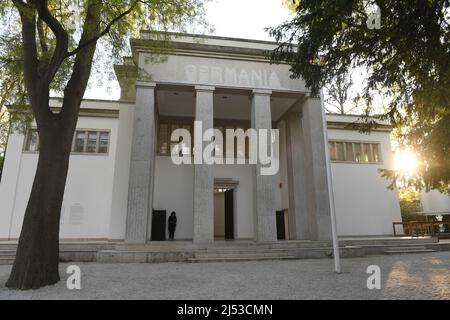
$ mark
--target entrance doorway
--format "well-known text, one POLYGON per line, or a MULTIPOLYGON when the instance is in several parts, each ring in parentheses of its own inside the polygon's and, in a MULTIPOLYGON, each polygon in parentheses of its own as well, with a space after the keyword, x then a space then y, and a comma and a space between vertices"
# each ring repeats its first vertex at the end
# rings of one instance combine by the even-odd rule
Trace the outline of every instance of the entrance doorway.
POLYGON ((238 183, 232 183, 230 180, 228 184, 225 184, 222 178, 220 181, 215 183, 214 194, 214 240, 231 240, 235 238, 234 232, 235 196, 235 187, 238 183))
POLYGON ((232 189, 216 188, 214 194, 214 236, 215 240, 225 240, 234 239, 234 190, 232 189))

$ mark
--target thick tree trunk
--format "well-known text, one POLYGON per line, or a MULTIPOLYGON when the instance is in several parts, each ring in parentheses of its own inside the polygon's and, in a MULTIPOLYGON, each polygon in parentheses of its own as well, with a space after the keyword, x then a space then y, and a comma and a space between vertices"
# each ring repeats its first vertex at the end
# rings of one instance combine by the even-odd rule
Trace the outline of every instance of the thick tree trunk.
MULTIPOLYGON (((27 290, 53 284, 59 281, 58 263, 59 257, 59 233, 60 215, 69 163, 70 151, 81 102, 87 86, 98 39, 110 30, 105 28, 105 33, 100 33, 101 19, 100 19, 104 1, 88 1, 82 34, 77 49, 68 54, 68 33, 49 9, 47 1, 13 1, 21 16, 24 59, 24 77, 28 95, 38 127, 40 146, 38 166, 23 223, 14 265, 6 287, 27 290), (63 105, 59 114, 53 114, 49 106, 49 88, 63 61, 73 54, 75 57, 70 78, 64 90, 63 105), (51 61, 41 70, 36 44, 36 23, 37 15, 44 21, 54 34, 56 42, 51 61)), ((131 12, 131 10, 116 18, 118 19, 131 12)))
POLYGON ((71 144, 73 134, 67 134, 67 127, 62 127, 56 115, 48 125, 38 127, 40 139, 39 159, 37 169, 23 223, 15 260, 10 277, 6 284, 7 287, 24 290, 35 289, 48 285, 54 284, 60 280, 58 268, 59 256, 59 235, 60 215, 68 169, 71 144))

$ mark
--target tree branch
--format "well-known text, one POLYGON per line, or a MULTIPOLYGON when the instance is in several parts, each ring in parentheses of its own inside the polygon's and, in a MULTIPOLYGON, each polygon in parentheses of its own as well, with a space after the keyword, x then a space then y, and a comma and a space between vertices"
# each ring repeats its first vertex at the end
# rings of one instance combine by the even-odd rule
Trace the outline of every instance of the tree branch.
POLYGON ((39 18, 37 22, 37 27, 40 44, 41 48, 44 53, 48 53, 49 49, 47 44, 45 40, 46 40, 46 37, 43 25, 43 23, 42 19, 39 18))
MULTIPOLYGON (((94 41, 88 45, 84 46, 84 50, 79 50, 76 54, 71 76, 64 90, 63 106, 60 115, 61 119, 65 125, 67 132, 73 133, 78 116, 80 105, 86 89, 92 68, 93 60, 96 48, 96 42, 94 41)), ((98 34, 99 25, 102 6, 98 1, 89 1, 88 5, 82 33, 80 43, 86 43, 87 39, 91 39, 98 34)))
POLYGON ((109 32, 113 25, 126 16, 131 13, 138 3, 142 1, 139 0, 135 0, 132 4, 128 9, 117 16, 109 22, 105 28, 105 29, 95 36, 85 41, 80 41, 80 42, 77 48, 72 51, 67 53, 66 56, 67 57, 73 56, 79 52, 84 48, 97 41, 109 32))
POLYGON ((43 20, 52 31, 56 38, 56 45, 54 50, 53 55, 49 63, 44 77, 45 81, 48 85, 50 84, 65 58, 68 48, 68 35, 66 31, 59 21, 53 16, 48 7, 48 0, 33 0, 33 2, 39 15, 39 18, 43 20))
MULTIPOLYGON (((23 53, 24 61, 24 78, 30 100, 34 99, 39 76, 38 73, 38 58, 36 44, 36 14, 33 8, 26 3, 19 0, 13 0, 14 5, 18 10, 21 18, 22 28, 23 53)), ((34 105, 34 101, 29 101, 34 105)))

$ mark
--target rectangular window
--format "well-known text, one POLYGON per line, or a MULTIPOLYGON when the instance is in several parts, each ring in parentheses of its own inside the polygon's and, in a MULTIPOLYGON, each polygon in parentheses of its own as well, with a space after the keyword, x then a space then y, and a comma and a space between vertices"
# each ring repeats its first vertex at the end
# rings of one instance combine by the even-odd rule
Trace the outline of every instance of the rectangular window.
MULTIPOLYGON (((109 152, 110 132, 106 131, 96 131, 92 130, 88 131, 84 130, 75 130, 74 137, 71 151, 75 153, 91 153, 106 154, 109 152)), ((38 151, 39 147, 39 139, 38 134, 36 129, 30 129, 26 135, 26 138, 24 148, 25 151, 38 151)))
POLYGON ((188 131, 191 135, 192 140, 193 131, 192 124, 184 122, 182 123, 171 123, 163 122, 159 124, 158 133, 158 155, 165 155, 169 156, 172 151, 177 152, 181 155, 181 154, 186 155, 192 154, 193 141, 182 141, 180 136, 181 148, 179 146, 179 142, 172 142, 171 137, 173 132, 178 129, 184 129, 188 131))
POLYGON ((108 153, 109 145, 109 132, 100 132, 99 141, 98 153, 108 153))
POLYGON ((339 161, 343 161, 345 160, 344 153, 344 146, 343 142, 335 142, 336 154, 336 160, 339 161))
POLYGON ((351 162, 355 161, 355 158, 353 152, 353 144, 348 142, 346 142, 344 143, 345 147, 345 161, 349 161, 351 162))
MULTIPOLYGON (((245 144, 244 146, 240 145, 237 145, 237 138, 235 138, 235 145, 236 153, 235 151, 236 158, 240 158, 244 159, 249 157, 249 139, 247 138, 244 139, 245 144)), ((231 128, 235 130, 242 129, 245 135, 246 130, 245 128, 241 128, 237 127, 239 128, 231 128)))
POLYGON ((26 136, 25 148, 23 149, 26 151, 35 152, 39 150, 39 138, 38 134, 37 129, 32 129, 30 130, 29 130, 26 136))
POLYGON ((88 153, 96 153, 97 151, 97 146, 98 132, 94 131, 89 131, 88 133, 88 137, 86 151, 88 153))
POLYGON ((352 142, 342 141, 329 141, 328 146, 329 147, 330 159, 333 161, 348 162, 371 163, 380 163, 381 159, 379 143, 352 142))
POLYGON ((215 150, 214 150, 216 158, 217 157, 223 157, 225 156, 224 147, 224 142, 225 137, 224 132, 224 128, 220 126, 215 129, 219 130, 222 134, 222 140, 218 139, 215 136, 215 150))
POLYGON ((76 131, 75 138, 75 146, 73 151, 76 152, 80 152, 80 153, 84 152, 85 148, 86 132, 84 131, 76 131))
POLYGON ((381 162, 381 160, 379 144, 371 144, 372 148, 373 160, 373 162, 381 162))
POLYGON ((179 125, 175 124, 172 124, 170 127, 169 135, 170 145, 170 151, 169 155, 173 153, 174 152, 178 152, 178 153, 182 150, 178 150, 178 142, 172 142, 171 137, 172 133, 177 129, 179 128, 179 125))
POLYGON ((363 146, 363 156, 364 162, 373 162, 372 157, 371 149, 370 144, 364 143, 363 146))
MULTIPOLYGON (((183 155, 187 155, 192 154, 191 149, 192 151, 192 141, 183 141, 182 144, 182 153, 183 155)), ((191 126, 189 125, 183 125, 182 128, 188 131, 191 135, 191 140, 192 138, 192 133, 191 126)))
MULTIPOLYGON (((180 128, 188 130, 191 136, 190 150, 187 142, 186 144, 182 143, 182 150, 173 150, 176 151, 181 152, 186 155, 190 153, 192 156, 193 152, 194 134, 193 125, 193 121, 191 122, 186 121, 180 122, 176 120, 173 122, 165 119, 159 123, 158 134, 158 155, 170 155, 172 149, 178 146, 178 142, 171 142, 170 137, 173 131, 180 128)), ((223 141, 215 140, 214 154, 218 156, 222 154, 222 158, 226 156, 226 129, 230 129, 235 130, 239 127, 246 131, 246 126, 232 125, 226 123, 228 122, 223 123, 219 122, 215 128, 221 132, 223 141)), ((235 140, 234 158, 248 158, 249 151, 249 139, 245 138, 245 148, 237 148, 236 139, 235 140)))
POLYGON ((355 156, 355 161, 358 162, 362 162, 363 156, 362 152, 361 143, 353 143, 355 156))
POLYGON ((333 141, 329 141, 331 142, 328 142, 328 146, 329 150, 330 159, 334 161, 338 159, 337 158, 335 148, 335 143, 333 141))
POLYGON ((168 125, 166 124, 160 124, 159 129, 159 153, 162 154, 167 154, 168 152, 168 125))

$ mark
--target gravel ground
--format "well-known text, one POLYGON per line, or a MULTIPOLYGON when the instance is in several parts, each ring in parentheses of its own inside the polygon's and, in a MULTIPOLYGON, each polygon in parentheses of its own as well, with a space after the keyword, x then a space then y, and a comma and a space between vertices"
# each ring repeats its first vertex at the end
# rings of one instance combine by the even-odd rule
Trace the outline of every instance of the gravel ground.
POLYGON ((22 292, 4 288, 11 266, 0 266, 0 299, 181 299, 191 299, 195 300, 206 299, 450 299, 450 252, 439 252, 435 253, 399 255, 393 256, 372 256, 364 258, 342 260, 343 274, 333 274, 333 260, 304 260, 249 262, 207 263, 190 264, 185 263, 143 264, 113 264, 79 263, 81 270, 81 290, 67 290, 66 285, 66 268, 71 264, 60 264, 60 270, 62 281, 53 286, 34 291, 22 292), (368 290, 366 283, 368 276, 366 270, 369 265, 378 265, 381 269, 381 290, 368 290))

